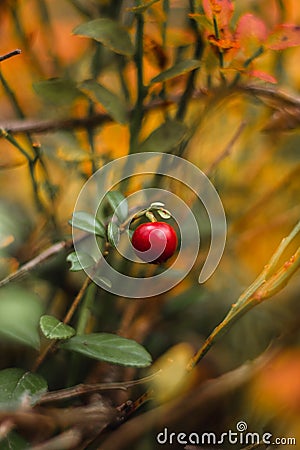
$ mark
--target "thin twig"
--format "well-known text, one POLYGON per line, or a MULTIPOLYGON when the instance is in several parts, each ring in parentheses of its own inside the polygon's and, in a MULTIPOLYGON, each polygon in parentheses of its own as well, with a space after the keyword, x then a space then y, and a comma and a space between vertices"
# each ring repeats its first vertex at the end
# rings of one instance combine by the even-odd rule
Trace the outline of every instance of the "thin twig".
MULTIPOLYGON (((193 93, 195 88, 195 83, 196 79, 199 69, 194 69, 189 73, 186 84, 185 89, 180 98, 178 109, 176 115, 177 120, 181 121, 184 119, 190 99, 193 97, 193 93)), ((193 58, 197 60, 201 59, 203 53, 204 47, 202 36, 195 21, 191 19, 191 25, 194 34, 196 38, 195 46, 193 58)), ((196 12, 195 1, 191 0, 189 2, 190 10, 191 15, 196 12)))
POLYGON ((23 265, 16 271, 0 281, 0 287, 4 286, 13 281, 15 281, 21 278, 26 274, 53 256, 59 253, 63 250, 70 250, 73 246, 73 240, 72 239, 63 241, 56 243, 44 251, 34 258, 23 265))
POLYGON ((232 150, 233 147, 236 142, 240 136, 247 124, 247 123, 248 122, 245 121, 241 122, 241 123, 231 139, 224 149, 208 167, 204 172, 208 177, 220 163, 224 159, 231 154, 232 150))
POLYGON ((0 62, 4 61, 14 56, 21 54, 21 50, 20 49, 16 49, 12 51, 5 54, 1 56, 0 57, 0 62))
POLYGON ((72 318, 87 289, 90 284, 92 283, 92 279, 88 277, 87 277, 80 290, 74 300, 70 308, 63 321, 66 324, 68 324, 72 318))
POLYGON ((127 390, 132 387, 148 382, 158 375, 159 371, 153 374, 136 380, 117 382, 108 383, 86 384, 81 384, 68 388, 50 392, 45 393, 39 400, 37 404, 44 404, 49 402, 58 401, 93 393, 102 391, 111 390, 127 390))
MULTIPOLYGON (((85 293, 88 286, 92 283, 92 279, 88 277, 87 277, 80 290, 74 300, 70 308, 63 321, 65 324, 69 323, 75 312, 85 293)), ((38 357, 35 362, 33 366, 32 371, 35 372, 40 366, 46 358, 47 356, 50 352, 54 352, 57 344, 59 340, 55 339, 50 343, 38 357)))
MULTIPOLYGON (((0 122, 0 128, 5 130, 10 133, 14 134, 25 133, 31 133, 40 134, 65 129, 85 129, 88 127, 97 127, 113 120, 108 114, 102 113, 90 116, 74 118, 44 119, 30 119, 7 121, 0 122)), ((228 90, 228 93, 238 93, 242 92, 246 94, 253 95, 263 99, 268 99, 276 101, 279 105, 300 106, 300 98, 288 94, 276 89, 251 85, 240 85, 228 90)), ((155 100, 144 106, 143 112, 146 112, 176 104, 181 100, 182 94, 170 96, 167 101, 163 100, 155 100)), ((207 99, 207 92, 199 91, 193 93, 192 100, 207 99)), ((209 91, 211 95, 218 95, 224 91, 224 87, 209 91)), ((134 111, 130 110, 129 115, 134 111)))
POLYGON ((119 450, 127 448, 132 448, 139 439, 151 430, 152 434, 166 427, 171 427, 181 423, 184 418, 188 417, 192 418, 197 410, 197 418, 198 424, 201 418, 207 418, 209 413, 213 413, 220 403, 220 401, 228 395, 236 391, 247 383, 264 367, 275 357, 278 352, 278 348, 270 348, 264 353, 252 362, 248 362, 233 370, 215 379, 209 380, 198 386, 184 396, 171 400, 165 404, 135 417, 131 420, 125 423, 118 429, 111 433, 101 445, 101 450, 119 450))
POLYGON ((249 287, 244 291, 233 305, 221 323, 219 323, 207 338, 202 346, 190 360, 186 370, 192 370, 205 355, 220 337, 224 335, 235 322, 247 312, 257 305, 261 303, 265 300, 274 295, 284 288, 292 276, 300 268, 300 247, 277 271, 277 266, 280 259, 289 245, 300 232, 300 220, 287 237, 284 238, 262 271, 249 287))
MULTIPOLYGON (((144 19, 143 14, 136 14, 136 20, 137 24, 136 29, 135 52, 134 59, 136 68, 137 76, 137 97, 136 101, 135 106, 131 115, 130 128, 130 153, 134 153, 137 152, 139 135, 141 128, 143 116, 143 105, 144 99, 147 94, 147 88, 144 84, 144 68, 143 63, 144 45, 143 40, 144 42, 144 19)), ((139 0, 136 4, 139 5, 139 0)))

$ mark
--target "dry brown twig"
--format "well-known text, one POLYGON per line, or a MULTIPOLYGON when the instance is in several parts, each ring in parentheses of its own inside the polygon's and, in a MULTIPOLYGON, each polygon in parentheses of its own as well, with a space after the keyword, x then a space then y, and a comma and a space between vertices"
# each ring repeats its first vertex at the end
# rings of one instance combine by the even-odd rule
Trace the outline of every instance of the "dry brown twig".
MULTIPOLYGON (((92 116, 82 117, 46 119, 28 119, 4 121, 0 123, 0 128, 11 134, 30 133, 40 134, 63 129, 80 129, 93 128, 104 124, 113 120, 107 113, 100 113, 92 116)), ((300 98, 285 93, 279 90, 271 88, 261 87, 253 85, 241 85, 229 90, 228 94, 233 93, 245 93, 257 97, 275 109, 282 107, 289 107, 300 108, 300 98)), ((171 105, 177 104, 181 97, 181 94, 168 98, 168 100, 154 100, 144 107, 144 112, 161 108, 165 108, 171 105)), ((207 99, 207 92, 199 91, 192 96, 193 100, 207 99)), ((224 86, 211 92, 212 94, 217 96, 224 91, 224 86)))
POLYGON ((239 367, 215 379, 208 380, 182 397, 170 401, 147 412, 136 417, 125 423, 118 429, 114 430, 102 444, 97 448, 100 450, 121 450, 130 447, 148 432, 154 433, 166 427, 171 427, 182 422, 185 417, 192 417, 197 410, 197 418, 200 422, 201 417, 205 418, 209 412, 219 407, 219 403, 221 399, 241 388, 246 384, 264 367, 277 355, 279 349, 274 348, 268 350, 263 354, 253 361, 246 363, 239 367))

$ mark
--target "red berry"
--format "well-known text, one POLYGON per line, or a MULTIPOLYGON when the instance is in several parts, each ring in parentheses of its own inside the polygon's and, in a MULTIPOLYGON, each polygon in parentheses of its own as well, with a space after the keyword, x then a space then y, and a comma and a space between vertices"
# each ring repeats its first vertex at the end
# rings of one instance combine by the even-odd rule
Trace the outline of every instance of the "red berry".
POLYGON ((164 222, 150 222, 139 225, 135 230, 132 237, 132 244, 136 253, 143 261, 156 264, 164 262, 173 255, 177 247, 177 236, 173 227, 164 222))

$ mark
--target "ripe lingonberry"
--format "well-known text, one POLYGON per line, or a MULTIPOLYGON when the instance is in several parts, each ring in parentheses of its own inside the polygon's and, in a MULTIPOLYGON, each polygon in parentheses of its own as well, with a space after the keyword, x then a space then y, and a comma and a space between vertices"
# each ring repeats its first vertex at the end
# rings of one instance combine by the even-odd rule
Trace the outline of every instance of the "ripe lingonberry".
POLYGON ((143 261, 156 264, 164 262, 170 258, 174 253, 177 247, 177 236, 173 227, 165 222, 150 222, 139 225, 135 230, 132 237, 132 244, 136 253, 143 261))

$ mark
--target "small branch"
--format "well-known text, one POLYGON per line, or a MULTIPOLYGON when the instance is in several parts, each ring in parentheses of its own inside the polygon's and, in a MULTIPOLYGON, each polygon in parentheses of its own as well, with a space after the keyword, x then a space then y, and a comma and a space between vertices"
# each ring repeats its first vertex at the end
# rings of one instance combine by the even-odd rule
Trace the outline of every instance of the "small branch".
POLYGON ((54 256, 63 250, 70 250, 73 246, 73 241, 72 239, 63 241, 57 243, 53 245, 31 260, 23 265, 15 272, 9 275, 5 278, 0 281, 0 287, 4 286, 13 281, 15 281, 21 278, 29 272, 53 256, 54 256))
POLYGON ((87 289, 90 284, 92 283, 92 279, 88 277, 87 277, 80 290, 74 300, 70 308, 63 321, 66 324, 68 324, 72 318, 87 289))
MULTIPOLYGON (((63 321, 65 324, 69 323, 75 312, 85 293, 88 286, 92 283, 92 279, 88 277, 87 277, 80 290, 74 300, 70 308, 63 321)), ((35 372, 40 366, 46 358, 50 352, 54 352, 57 344, 59 340, 55 339, 50 343, 38 357, 35 362, 33 366, 32 371, 35 372)))
MULTIPOLYGON (((42 119, 29 119, 8 121, 0 122, 0 128, 11 134, 30 133, 41 134, 49 132, 53 132, 58 130, 79 129, 85 129, 89 127, 96 127, 114 120, 106 113, 94 114, 96 115, 78 118, 42 119)), ((271 88, 245 84, 228 89, 228 93, 235 93, 239 94, 242 92, 249 95, 276 102, 278 106, 300 106, 300 97, 296 97, 288 94, 282 91, 271 88)), ((169 97, 168 101, 160 100, 154 100, 143 106, 143 113, 148 112, 153 110, 167 107, 179 103, 183 93, 169 97)), ((207 99, 207 92, 199 91, 193 93, 191 99, 196 100, 203 99, 207 99)), ((224 90, 224 86, 209 91, 210 95, 219 96, 224 90)), ((129 115, 133 114, 133 109, 130 109, 129 115)))
POLYGON ((220 163, 224 159, 231 154, 233 146, 239 138, 240 136, 247 124, 244 120, 239 126, 235 133, 225 148, 210 165, 204 172, 209 177, 214 170, 220 163))
MULTIPOLYGON (((240 85, 236 87, 237 90, 249 94, 256 96, 260 98, 264 98, 267 100, 271 100, 277 103, 277 106, 296 106, 300 107, 300 97, 296 97, 279 90, 272 88, 250 85, 244 84, 246 85, 240 85)), ((272 103, 273 108, 275 103, 272 103)))
POLYGON ((53 119, 33 119, 15 120, 1 123, 0 127, 10 133, 16 134, 21 133, 34 133, 38 134, 56 131, 62 129, 66 130, 71 129, 85 129, 88 127, 95 127, 103 124, 112 120, 109 115, 102 113, 104 114, 98 114, 81 118, 53 119))
POLYGON ((38 403, 39 405, 55 401, 59 401, 97 392, 109 390, 127 390, 131 387, 146 383, 152 380, 158 373, 157 371, 156 373, 136 380, 119 382, 106 383, 88 384, 81 384, 68 388, 50 392, 45 393, 39 400, 38 403))
POLYGON ((113 431, 101 445, 101 450, 119 450, 133 447, 136 442, 150 430, 152 434, 157 431, 167 427, 171 428, 181 423, 188 417, 193 417, 197 413, 198 424, 201 419, 207 418, 209 414, 213 415, 223 398, 235 392, 247 383, 264 367, 276 356, 278 349, 271 348, 253 361, 246 363, 239 367, 217 378, 204 382, 185 395, 137 416, 131 420, 122 424, 120 428, 113 431))
MULTIPOLYGON (((136 14, 137 27, 136 28, 135 56, 134 58, 136 67, 137 75, 137 98, 136 103, 131 115, 130 132, 130 153, 134 153, 137 151, 139 134, 141 128, 144 110, 143 105, 144 99, 147 93, 147 89, 144 85, 144 67, 143 62, 144 50, 143 45, 144 23, 144 19, 143 14, 136 14)), ((139 0, 136 4, 139 5, 139 0)))
MULTIPOLYGON (((195 69, 190 72, 187 80, 185 89, 180 98, 178 109, 176 115, 177 120, 181 121, 184 119, 190 98, 191 100, 192 98, 195 86, 196 77, 199 69, 195 69)), ((194 54, 193 59, 201 59, 204 49, 204 45, 202 37, 198 29, 196 22, 193 20, 191 20, 191 26, 194 32, 196 39, 194 54)), ((190 0, 190 13, 192 14, 196 12, 195 4, 194 0, 190 0)))
POLYGON ((276 271, 278 263, 287 248, 290 244, 300 232, 300 220, 288 236, 284 238, 262 271, 249 287, 244 291, 233 305, 221 323, 218 324, 205 341, 204 343, 190 360, 187 367, 188 371, 192 370, 205 355, 216 341, 228 331, 231 326, 247 312, 270 297, 282 290, 286 285, 294 273, 299 269, 300 263, 300 248, 276 271))
POLYGON ((1 69, 0 72, 0 80, 3 86, 4 90, 12 105, 18 117, 21 119, 25 118, 25 116, 16 96, 14 92, 3 75, 1 69))
POLYGON ((0 57, 0 62, 4 61, 14 56, 21 54, 21 50, 20 49, 16 49, 12 51, 5 54, 1 56, 0 57))

